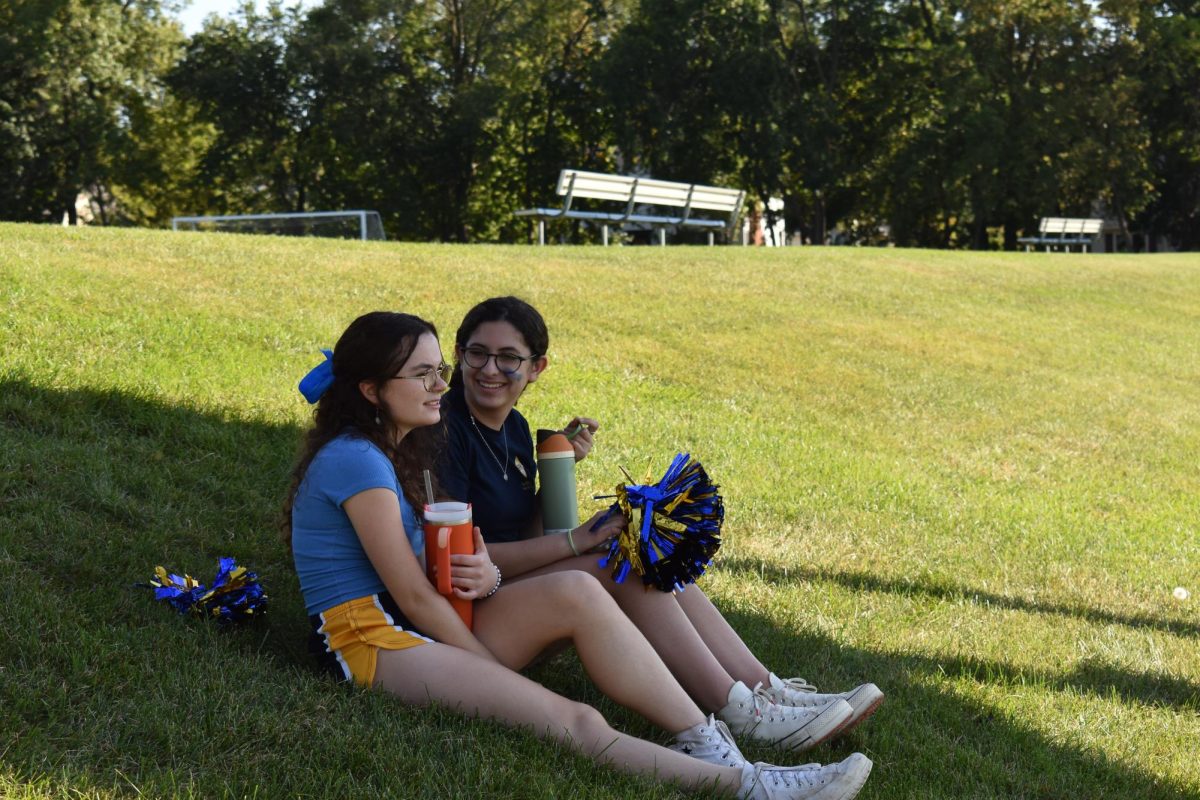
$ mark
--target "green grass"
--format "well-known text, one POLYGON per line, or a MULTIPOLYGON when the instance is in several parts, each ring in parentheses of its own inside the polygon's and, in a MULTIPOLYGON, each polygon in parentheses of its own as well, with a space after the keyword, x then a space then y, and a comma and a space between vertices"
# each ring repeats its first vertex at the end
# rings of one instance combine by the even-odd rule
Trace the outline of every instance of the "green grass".
MULTIPOLYGON (((558 425, 582 411, 603 420, 596 453, 579 468, 584 512, 629 469, 660 471, 678 449, 696 454, 721 484, 727 504, 726 544, 704 585, 769 667, 833 688, 873 679, 889 700, 863 729, 810 755, 825 762, 862 749, 877 765, 862 798, 1200 798, 1200 258, 1194 255, 1099 256, 834 249, 458 247, 360 243, 1 225, 0 246, 0 797, 448 797, 466 791, 482 797, 676 797, 674 789, 622 776, 520 733, 443 712, 412 712, 384 695, 327 684, 306 663, 303 606, 274 522, 307 409, 294 384, 355 315, 378 307, 411 310, 439 324, 447 354, 460 316, 475 300, 515 292, 541 307, 552 329, 551 367, 520 405, 533 424, 558 425), (159 564, 209 579, 221 554, 257 569, 272 599, 268 616, 237 631, 177 618, 136 587, 159 564), (1193 591, 1190 602, 1172 598, 1176 585, 1193 591)), ((598 704, 620 728, 662 738, 644 722, 599 698, 570 656, 532 673, 557 691, 598 704)))

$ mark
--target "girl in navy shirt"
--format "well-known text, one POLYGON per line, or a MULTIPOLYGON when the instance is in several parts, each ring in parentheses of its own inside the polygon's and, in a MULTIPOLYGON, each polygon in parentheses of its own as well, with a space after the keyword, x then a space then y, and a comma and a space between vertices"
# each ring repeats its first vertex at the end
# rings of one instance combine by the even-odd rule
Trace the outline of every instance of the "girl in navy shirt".
MULTIPOLYGON (((593 556, 582 555, 609 541, 627 522, 619 517, 596 525, 603 512, 564 535, 543 535, 536 494, 534 448, 528 424, 515 406, 524 391, 546 370, 549 338, 545 322, 537 309, 516 297, 496 297, 476 305, 465 316, 456 334, 456 366, 446 408, 449 441, 440 472, 445 491, 456 500, 472 503, 476 521, 494 559, 510 579, 582 571, 594 576, 654 647, 673 675, 705 711, 728 723, 733 732, 799 752, 842 733, 872 714, 885 697, 872 682, 835 695, 820 693, 801 679, 780 679, 755 656, 697 585, 678 595, 647 590, 635 579, 616 584, 593 556)), ((570 439, 578 461, 591 451, 598 422, 589 417, 574 417, 565 430, 581 431, 570 439)))

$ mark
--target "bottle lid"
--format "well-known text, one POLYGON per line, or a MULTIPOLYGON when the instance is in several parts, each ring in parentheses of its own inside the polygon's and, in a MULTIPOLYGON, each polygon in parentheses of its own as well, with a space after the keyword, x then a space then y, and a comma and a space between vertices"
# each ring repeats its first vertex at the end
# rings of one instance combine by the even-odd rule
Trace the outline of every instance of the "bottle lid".
POLYGON ((537 434, 537 445, 536 449, 538 457, 557 457, 574 456, 574 450, 566 436, 559 431, 544 429, 538 429, 537 434))

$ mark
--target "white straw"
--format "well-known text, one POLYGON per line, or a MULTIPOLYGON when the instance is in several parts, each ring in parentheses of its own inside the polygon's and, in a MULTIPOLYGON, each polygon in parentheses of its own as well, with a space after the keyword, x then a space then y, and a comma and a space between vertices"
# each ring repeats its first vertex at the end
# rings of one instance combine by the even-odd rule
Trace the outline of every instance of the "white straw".
POLYGON ((434 499, 430 471, 427 469, 423 470, 423 474, 427 497, 428 505, 431 506, 434 504, 434 499))

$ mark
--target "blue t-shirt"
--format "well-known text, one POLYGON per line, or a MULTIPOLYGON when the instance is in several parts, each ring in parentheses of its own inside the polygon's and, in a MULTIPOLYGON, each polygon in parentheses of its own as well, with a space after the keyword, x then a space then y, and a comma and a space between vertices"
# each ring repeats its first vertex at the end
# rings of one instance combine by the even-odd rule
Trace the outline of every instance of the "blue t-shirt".
POLYGON ((527 421, 514 407, 498 432, 481 423, 473 424, 461 385, 455 386, 445 395, 443 403, 448 436, 447 447, 439 463, 439 477, 442 491, 454 500, 471 503, 473 520, 486 542, 507 542, 519 540, 537 510, 536 493, 537 468, 532 437, 527 421))
POLYGON ((397 494, 407 537, 419 561, 424 564, 424 532, 412 507, 405 497, 391 461, 375 444, 348 431, 341 434, 320 449, 308 467, 298 489, 292 508, 292 546, 295 565, 308 615, 318 614, 346 601, 385 591, 385 586, 367 556, 342 504, 358 493, 375 488, 389 489, 397 494))

